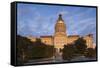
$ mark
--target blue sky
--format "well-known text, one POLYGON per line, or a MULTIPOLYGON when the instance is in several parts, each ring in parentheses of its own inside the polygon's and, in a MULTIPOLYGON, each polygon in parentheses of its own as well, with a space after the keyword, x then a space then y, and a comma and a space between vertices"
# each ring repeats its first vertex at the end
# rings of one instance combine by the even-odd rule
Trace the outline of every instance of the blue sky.
POLYGON ((81 7, 69 6, 60 6, 44 5, 28 4, 19 3, 17 6, 17 31, 18 35, 27 36, 34 36, 49 35, 53 35, 54 33, 54 28, 59 14, 62 14, 62 16, 64 20, 67 27, 66 29, 66 33, 69 35, 75 35, 73 34, 77 35, 84 36, 88 34, 93 34, 94 40, 95 42, 96 40, 96 8, 81 7))

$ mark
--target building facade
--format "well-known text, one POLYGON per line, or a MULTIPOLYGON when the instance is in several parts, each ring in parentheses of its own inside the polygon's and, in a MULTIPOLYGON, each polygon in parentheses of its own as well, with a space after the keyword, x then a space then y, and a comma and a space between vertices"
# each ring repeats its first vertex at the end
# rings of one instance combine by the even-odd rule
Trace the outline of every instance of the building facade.
MULTIPOLYGON (((55 31, 54 35, 48 36, 40 36, 41 41, 46 44, 49 45, 54 45, 54 46, 58 51, 64 47, 64 45, 75 43, 73 42, 78 39, 80 36, 78 35, 67 35, 67 29, 66 31, 67 27, 66 24, 65 24, 61 14, 60 14, 57 21, 55 25, 55 31)), ((87 48, 93 48, 93 35, 91 34, 84 36, 83 39, 86 40, 87 48)), ((36 38, 32 37, 28 37, 30 40, 34 42, 35 40, 36 42, 36 38)))

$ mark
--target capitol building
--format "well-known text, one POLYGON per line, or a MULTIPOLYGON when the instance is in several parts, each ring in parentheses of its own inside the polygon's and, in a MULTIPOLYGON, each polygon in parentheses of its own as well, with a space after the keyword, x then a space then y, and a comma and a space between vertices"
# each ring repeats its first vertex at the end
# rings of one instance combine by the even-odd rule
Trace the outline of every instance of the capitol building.
MULTIPOLYGON (((65 24, 61 14, 59 14, 57 21, 55 25, 54 31, 55 29, 54 35, 48 36, 41 36, 39 37, 43 43, 50 45, 54 45, 55 48, 59 51, 60 51, 60 49, 64 48, 64 45, 75 43, 73 42, 82 36, 76 35, 68 35, 67 32, 67 24, 65 24)), ((94 47, 93 44, 93 35, 91 34, 89 34, 85 36, 84 35, 83 39, 86 40, 87 48, 93 48, 94 47)), ((33 42, 36 41, 37 38, 35 37, 29 37, 31 36, 27 37, 33 42)))

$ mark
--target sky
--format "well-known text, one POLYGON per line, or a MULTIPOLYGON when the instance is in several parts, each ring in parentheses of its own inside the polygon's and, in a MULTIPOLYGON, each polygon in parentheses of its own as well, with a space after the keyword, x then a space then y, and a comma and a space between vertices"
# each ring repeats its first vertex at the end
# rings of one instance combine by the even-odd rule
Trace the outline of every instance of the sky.
POLYGON ((96 41, 96 8, 88 7, 81 7, 71 6, 67 6, 51 5, 44 5, 30 4, 18 3, 17 6, 17 34, 23 36, 34 36, 36 37, 48 35, 54 35, 54 30, 55 32, 54 28, 58 18, 59 14, 62 14, 62 16, 67 28, 66 27, 66 31, 67 35, 76 35, 85 36, 89 34, 93 34, 94 40, 95 43, 96 41))

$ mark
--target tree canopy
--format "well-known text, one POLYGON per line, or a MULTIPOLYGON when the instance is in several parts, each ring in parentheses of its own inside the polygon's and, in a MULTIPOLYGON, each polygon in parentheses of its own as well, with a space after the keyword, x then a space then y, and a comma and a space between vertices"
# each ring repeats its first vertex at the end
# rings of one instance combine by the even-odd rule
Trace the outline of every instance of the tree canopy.
POLYGON ((29 61, 27 60, 32 60, 46 58, 52 57, 54 54, 54 46, 52 45, 47 45, 41 42, 41 41, 42 40, 37 38, 35 42, 31 42, 30 39, 29 39, 25 37, 19 36, 18 34, 17 39, 17 60, 19 64, 19 62, 22 63, 29 61))

